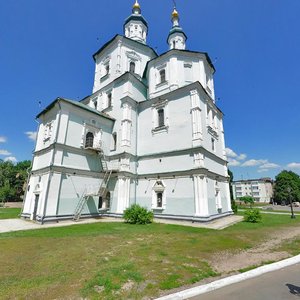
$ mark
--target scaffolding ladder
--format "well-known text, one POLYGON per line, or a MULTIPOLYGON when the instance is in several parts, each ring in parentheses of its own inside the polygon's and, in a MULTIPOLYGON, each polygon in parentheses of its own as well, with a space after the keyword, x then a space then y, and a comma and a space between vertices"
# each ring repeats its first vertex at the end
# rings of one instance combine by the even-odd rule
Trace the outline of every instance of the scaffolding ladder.
POLYGON ((90 196, 91 197, 96 196, 103 197, 106 195, 107 191, 107 186, 111 176, 113 170, 109 170, 103 153, 99 153, 99 156, 102 167, 102 172, 104 173, 104 177, 97 192, 95 193, 91 193, 87 192, 87 189, 85 189, 75 209, 73 219, 74 221, 78 221, 80 218, 84 207, 90 196))

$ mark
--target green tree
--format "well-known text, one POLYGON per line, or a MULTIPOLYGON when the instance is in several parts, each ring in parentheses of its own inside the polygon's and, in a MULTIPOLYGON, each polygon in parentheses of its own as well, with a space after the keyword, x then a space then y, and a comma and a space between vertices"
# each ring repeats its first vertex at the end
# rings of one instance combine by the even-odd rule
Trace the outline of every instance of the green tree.
POLYGON ((25 185, 27 178, 28 174, 27 172, 30 167, 31 162, 27 160, 18 163, 14 165, 13 162, 0 160, 0 199, 3 203, 3 201, 20 201, 24 192, 25 185))
POLYGON ((240 198, 240 201, 244 202, 245 204, 249 204, 249 205, 251 208, 254 203, 254 198, 250 196, 244 196, 240 198))
POLYGON ((278 204, 284 204, 289 203, 291 197, 292 202, 293 201, 300 201, 300 179, 299 175, 291 171, 290 171, 285 170, 281 172, 275 177, 274 194, 274 201, 278 204), (290 193, 289 191, 290 188, 290 193))
POLYGON ((234 177, 232 172, 228 168, 229 182, 230 191, 231 205, 232 211, 236 214, 238 210, 237 203, 236 205, 235 201, 233 197, 233 190, 232 185, 233 179, 234 177))

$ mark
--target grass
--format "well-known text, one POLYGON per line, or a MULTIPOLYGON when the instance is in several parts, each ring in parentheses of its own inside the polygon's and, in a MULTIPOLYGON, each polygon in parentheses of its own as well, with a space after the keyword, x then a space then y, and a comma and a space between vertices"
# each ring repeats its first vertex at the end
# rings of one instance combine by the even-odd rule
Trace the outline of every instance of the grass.
POLYGON ((276 249, 278 251, 286 251, 295 256, 296 255, 300 254, 300 239, 294 239, 294 240, 286 242, 276 249))
POLYGON ((243 273, 257 268, 261 266, 273 263, 275 262, 271 260, 269 261, 265 261, 258 265, 252 265, 245 268, 244 268, 237 270, 241 273, 243 273))
MULTIPOLYGON (((48 299, 78 298, 95 299, 141 299, 145 297, 156 297, 163 291, 194 283, 206 278, 218 275, 207 262, 212 256, 221 251, 235 251, 254 247, 276 230, 287 228, 300 224, 300 219, 292 220, 288 217, 280 215, 264 215, 261 223, 253 224, 242 222, 221 231, 165 224, 133 225, 122 223, 97 223, 26 231, 22 231, 0 234, 0 299, 35 299, 39 298, 48 299)), ((295 248, 300 242, 290 247, 295 248)))
POLYGON ((21 213, 21 208, 0 208, 0 219, 7 219, 18 218, 20 213, 21 213))

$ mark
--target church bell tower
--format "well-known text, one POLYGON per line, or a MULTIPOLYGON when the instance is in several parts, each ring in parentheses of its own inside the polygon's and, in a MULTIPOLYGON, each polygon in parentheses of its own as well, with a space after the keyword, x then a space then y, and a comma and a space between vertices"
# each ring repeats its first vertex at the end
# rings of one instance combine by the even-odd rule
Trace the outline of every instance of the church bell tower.
POLYGON ((146 45, 146 39, 148 31, 148 25, 146 21, 142 15, 140 5, 137 0, 136 0, 133 6, 132 10, 132 14, 125 20, 124 27, 124 33, 126 37, 142 43, 146 45))
POLYGON ((169 33, 168 38, 169 50, 174 49, 185 50, 187 37, 182 29, 179 24, 179 14, 175 6, 171 16, 171 20, 173 25, 169 33))

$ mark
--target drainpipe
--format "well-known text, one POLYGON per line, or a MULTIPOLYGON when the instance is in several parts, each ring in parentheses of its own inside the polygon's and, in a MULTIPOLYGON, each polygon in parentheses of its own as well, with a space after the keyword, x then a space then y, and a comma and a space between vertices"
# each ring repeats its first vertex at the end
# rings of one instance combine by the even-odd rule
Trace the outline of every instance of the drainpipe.
MULTIPOLYGON (((26 189, 23 197, 22 208, 21 212, 19 216, 21 216, 23 212, 24 208, 24 205, 28 191, 28 186, 31 175, 31 171, 28 170, 32 170, 33 163, 34 159, 34 155, 33 154, 33 158, 32 158, 30 167, 26 170, 27 174, 26 187, 26 189)), ((40 124, 37 118, 35 118, 35 120, 37 123, 37 134, 39 131, 40 124)), ((35 151, 37 144, 37 136, 36 139, 34 149, 35 151)))
POLYGON ((57 144, 58 135, 60 127, 61 115, 61 108, 60 99, 59 97, 57 102, 59 107, 59 115, 56 132, 55 138, 53 144, 53 151, 50 163, 50 169, 48 181, 46 190, 45 197, 44 209, 41 223, 42 223, 43 225, 45 216, 47 204, 48 201, 49 189, 51 178, 52 170, 54 162, 55 146, 56 142, 57 144))

